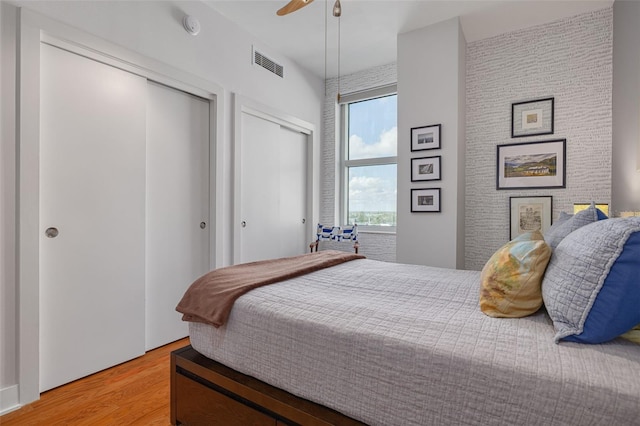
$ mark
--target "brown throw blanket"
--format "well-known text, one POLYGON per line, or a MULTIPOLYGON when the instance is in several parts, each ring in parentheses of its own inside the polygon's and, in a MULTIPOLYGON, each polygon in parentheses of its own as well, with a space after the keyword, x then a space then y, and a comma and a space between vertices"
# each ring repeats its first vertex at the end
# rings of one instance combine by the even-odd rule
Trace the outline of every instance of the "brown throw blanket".
POLYGON ((183 315, 182 319, 185 321, 206 323, 218 327, 225 323, 236 299, 254 288, 282 281, 356 259, 364 259, 363 255, 331 250, 284 258, 246 263, 214 270, 204 275, 198 279, 190 286, 175 309, 183 315))

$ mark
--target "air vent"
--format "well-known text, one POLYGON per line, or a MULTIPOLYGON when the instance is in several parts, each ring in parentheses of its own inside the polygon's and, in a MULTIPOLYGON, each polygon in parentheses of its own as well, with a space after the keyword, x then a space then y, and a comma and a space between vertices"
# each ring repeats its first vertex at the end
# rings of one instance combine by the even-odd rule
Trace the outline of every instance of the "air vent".
POLYGON ((254 50, 253 59, 254 64, 260 66, 274 74, 279 76, 283 78, 284 70, 283 66, 275 62, 256 50, 254 50))

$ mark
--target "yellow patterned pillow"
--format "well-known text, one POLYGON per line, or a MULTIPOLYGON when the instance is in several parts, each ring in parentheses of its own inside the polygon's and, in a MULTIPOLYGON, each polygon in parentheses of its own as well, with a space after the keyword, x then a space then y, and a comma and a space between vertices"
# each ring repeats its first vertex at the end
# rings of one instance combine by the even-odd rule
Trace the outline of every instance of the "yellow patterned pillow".
POLYGON ((639 324, 631 330, 619 336, 630 341, 640 344, 640 324, 639 324))
POLYGON ((538 230, 520 235, 495 252, 484 267, 481 274, 480 307, 485 314, 492 317, 523 317, 534 313, 542 306, 541 284, 552 251, 538 230))

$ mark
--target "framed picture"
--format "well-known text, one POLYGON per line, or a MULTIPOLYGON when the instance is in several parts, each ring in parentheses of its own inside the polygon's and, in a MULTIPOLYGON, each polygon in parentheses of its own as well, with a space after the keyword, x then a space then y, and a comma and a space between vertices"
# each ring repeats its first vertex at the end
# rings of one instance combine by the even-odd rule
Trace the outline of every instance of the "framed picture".
POLYGON ((429 189, 411 189, 411 212, 441 212, 440 203, 440 188, 433 188, 429 189))
POLYGON ((552 196, 541 196, 523 197, 515 196, 510 198, 510 240, 524 233, 538 230, 544 233, 552 224, 552 196))
POLYGON ((441 180, 441 156, 433 156, 433 157, 411 158, 411 182, 422 181, 430 181, 441 180))
POLYGON ((417 151, 433 149, 439 149, 441 146, 440 142, 441 130, 441 125, 439 124, 426 126, 413 128, 411 130, 411 151, 417 151))
POLYGON ((512 103, 511 130, 511 138, 537 135, 554 134, 554 98, 546 98, 531 101, 512 103))
POLYGON ((566 186, 565 180, 566 170, 566 139, 559 139, 547 141, 500 145, 497 146, 497 189, 525 189, 548 188, 562 188, 566 186))

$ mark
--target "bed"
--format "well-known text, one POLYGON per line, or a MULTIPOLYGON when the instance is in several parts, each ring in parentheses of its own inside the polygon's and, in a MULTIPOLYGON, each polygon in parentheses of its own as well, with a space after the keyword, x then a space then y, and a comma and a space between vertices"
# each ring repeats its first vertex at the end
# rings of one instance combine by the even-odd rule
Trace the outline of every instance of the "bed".
POLYGON ((237 299, 225 325, 217 327, 199 322, 189 322, 191 346, 172 354, 172 424, 274 424, 463 425, 640 425, 640 345, 618 338, 603 344, 589 345, 570 342, 554 343, 554 326, 544 309, 524 318, 491 318, 478 309, 480 272, 388 263, 366 259, 358 259, 251 290, 237 299))

